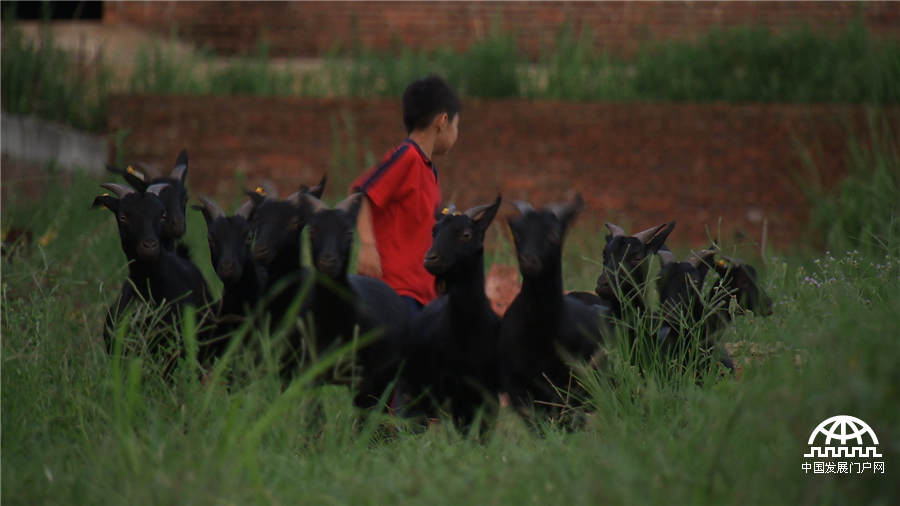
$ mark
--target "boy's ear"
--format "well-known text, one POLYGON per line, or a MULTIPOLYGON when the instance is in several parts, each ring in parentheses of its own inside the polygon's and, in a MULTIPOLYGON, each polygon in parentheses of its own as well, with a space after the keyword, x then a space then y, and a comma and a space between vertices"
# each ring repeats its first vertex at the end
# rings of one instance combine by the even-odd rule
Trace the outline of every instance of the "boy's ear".
POLYGON ((435 120, 432 125, 436 125, 439 132, 448 126, 450 121, 449 116, 446 112, 444 112, 435 117, 435 120))
POLYGON ((119 206, 119 199, 113 196, 106 194, 104 195, 95 197, 95 198, 92 204, 92 208, 104 207, 117 214, 119 206))

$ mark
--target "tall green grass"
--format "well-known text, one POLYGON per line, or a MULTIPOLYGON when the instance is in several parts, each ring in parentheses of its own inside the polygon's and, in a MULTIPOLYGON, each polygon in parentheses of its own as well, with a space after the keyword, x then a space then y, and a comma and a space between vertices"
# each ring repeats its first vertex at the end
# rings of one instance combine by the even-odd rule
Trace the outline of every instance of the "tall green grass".
POLYGON ((41 40, 36 43, 25 40, 20 30, 16 29, 13 17, 8 15, 3 21, 0 57, 0 96, 3 110, 14 114, 33 115, 87 130, 97 131, 104 128, 108 97, 110 90, 110 74, 104 62, 102 52, 96 54, 94 58, 88 60, 70 55, 54 45, 50 30, 45 27, 41 33, 41 40))
MULTIPOLYGON (((266 44, 261 43, 254 55, 219 60, 208 52, 183 53, 170 43, 144 47, 137 53, 127 92, 141 94, 398 97, 409 82, 431 72, 442 74, 463 96, 486 98, 520 97, 584 101, 703 101, 900 104, 900 43, 869 35, 861 20, 832 35, 804 28, 772 33, 764 27, 715 28, 691 42, 659 42, 645 45, 635 58, 625 59, 601 50, 589 28, 576 32, 570 23, 563 25, 550 48, 546 46, 535 63, 519 50, 515 34, 495 28, 460 53, 447 47, 428 52, 398 45, 395 51, 378 52, 356 44, 347 52, 336 43, 318 68, 303 70, 271 61, 266 44)), ((92 62, 75 61, 53 45, 49 30, 39 45, 27 44, 12 20, 3 27, 3 110, 21 114, 33 113, 94 131, 104 128, 106 100, 112 89, 109 73, 100 53, 92 62)))
MULTIPOLYGON (((271 370, 251 368, 246 380, 229 385, 225 369, 202 384, 186 367, 169 382, 161 380, 150 357, 108 358, 100 336, 105 312, 126 274, 112 214, 88 207, 99 191, 92 176, 76 176, 71 186, 49 187, 43 200, 4 200, 2 226, 29 227, 37 238, 53 227, 57 232, 42 246, 35 242, 2 259, 0 414, 2 449, 0 494, 9 503, 581 503, 895 503, 900 497, 894 480, 900 460, 900 402, 899 349, 900 259, 856 253, 786 261, 775 258, 759 268, 776 308, 773 317, 740 316, 724 340, 745 345, 733 351, 742 377, 699 386, 689 377, 673 382, 631 368, 628 359, 613 349, 607 370, 583 370, 580 377, 591 396, 583 425, 573 431, 553 421, 538 421, 532 430, 516 415, 505 410, 484 435, 461 433, 445 423, 419 434, 401 420, 356 411, 346 388, 318 385, 305 377, 286 389, 271 370), (809 434, 822 420, 844 413, 866 420, 878 436, 886 474, 819 475, 802 471, 809 434)), ((594 283, 598 256, 596 227, 584 222, 569 234, 564 270, 567 288, 594 283)), ((186 239, 207 280, 215 279, 205 255, 205 227, 198 213, 190 214, 186 239)))
POLYGON ((844 178, 833 188, 826 187, 820 165, 823 161, 821 155, 808 148, 800 148, 804 166, 798 173, 799 182, 811 205, 810 226, 821 242, 833 251, 859 250, 872 254, 897 256, 900 252, 900 141, 884 115, 877 112, 871 112, 868 116, 868 132, 861 138, 858 132, 850 131, 849 156, 846 164, 848 171, 844 178))

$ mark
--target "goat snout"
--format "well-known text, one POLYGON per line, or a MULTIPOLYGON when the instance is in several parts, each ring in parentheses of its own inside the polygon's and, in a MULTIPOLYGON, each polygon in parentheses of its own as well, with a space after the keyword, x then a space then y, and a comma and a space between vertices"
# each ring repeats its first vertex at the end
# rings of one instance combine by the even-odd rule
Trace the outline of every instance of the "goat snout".
POLYGON ((239 265, 235 262, 233 258, 223 258, 219 263, 217 271, 217 274, 222 281, 226 283, 232 283, 238 281, 240 278, 242 271, 239 265))
POLYGON ((340 265, 338 258, 333 254, 327 253, 320 256, 316 264, 317 269, 321 272, 332 277, 337 275, 340 265))
POLYGON ((542 268, 542 264, 540 260, 536 255, 528 253, 520 254, 518 258, 521 271, 525 274, 539 274, 542 268))
POLYGON ((184 219, 176 217, 174 218, 170 218, 168 223, 168 227, 171 235, 175 237, 179 237, 183 236, 186 230, 186 224, 184 219))
POLYGON ((159 252, 159 241, 156 239, 144 239, 139 245, 137 249, 140 257, 144 260, 154 260, 158 256, 159 252))
POLYGON ((445 265, 440 255, 436 253, 429 251, 426 255, 424 261, 424 267, 430 274, 434 275, 438 275, 443 273, 445 265))
POLYGON ((605 273, 598 276, 597 283, 595 289, 596 294, 603 299, 607 300, 611 300, 615 297, 611 286, 605 273))
POLYGON ((255 260, 260 263, 265 264, 269 262, 272 256, 271 251, 269 247, 258 244, 253 248, 253 255, 255 260))

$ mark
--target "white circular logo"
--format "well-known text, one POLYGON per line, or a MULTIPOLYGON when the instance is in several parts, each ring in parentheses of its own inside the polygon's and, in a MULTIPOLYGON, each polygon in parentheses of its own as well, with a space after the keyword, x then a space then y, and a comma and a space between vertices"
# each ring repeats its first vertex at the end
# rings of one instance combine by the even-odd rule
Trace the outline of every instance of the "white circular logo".
POLYGON ((817 426, 810 436, 808 444, 812 445, 820 432, 825 436, 825 445, 831 444, 831 439, 835 439, 846 445, 848 440, 856 440, 856 444, 863 445, 863 435, 868 434, 871 438, 874 445, 879 444, 876 435, 866 423, 859 419, 852 416, 840 415, 829 418, 817 426))

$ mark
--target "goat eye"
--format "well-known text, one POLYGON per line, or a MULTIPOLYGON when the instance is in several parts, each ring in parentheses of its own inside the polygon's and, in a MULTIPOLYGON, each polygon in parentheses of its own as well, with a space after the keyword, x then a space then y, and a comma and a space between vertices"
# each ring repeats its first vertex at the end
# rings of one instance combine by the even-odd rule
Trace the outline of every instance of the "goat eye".
POLYGON ((253 236, 252 232, 250 233, 248 233, 247 238, 246 236, 245 242, 248 246, 249 245, 252 243, 253 236))
POLYGON ((161 217, 161 221, 164 222, 165 222, 167 218, 167 214, 165 213, 163 213, 161 217))
POLYGON ((119 221, 124 222, 122 223, 127 222, 127 218, 124 214, 120 214, 119 217, 119 221))
POLYGON ((463 231, 462 236, 461 236, 464 241, 468 241, 471 240, 472 236, 472 231, 467 229, 463 231))

